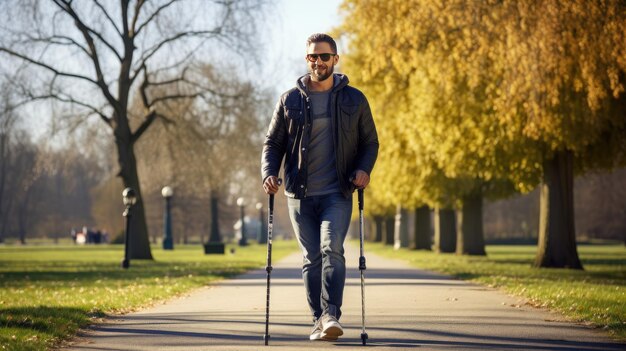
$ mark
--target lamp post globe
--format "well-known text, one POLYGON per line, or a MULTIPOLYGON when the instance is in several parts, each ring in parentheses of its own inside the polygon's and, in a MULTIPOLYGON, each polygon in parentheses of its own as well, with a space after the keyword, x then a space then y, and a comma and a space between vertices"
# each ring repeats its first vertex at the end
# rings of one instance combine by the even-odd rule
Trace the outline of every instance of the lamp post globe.
POLYGON ((172 188, 170 186, 166 186, 162 188, 161 193, 165 200, 164 221, 164 233, 162 245, 164 250, 174 250, 173 243, 172 229, 171 218, 171 199, 174 193, 172 188))
POLYGON ((246 235, 246 231, 244 218, 244 214, 245 200, 242 196, 237 199, 237 204, 240 208, 241 231, 241 237, 239 241, 239 246, 246 246, 248 245, 246 235))
POLYGON ((132 206, 136 203, 137 199, 136 194, 133 188, 128 187, 123 190, 122 194, 123 198, 123 202, 127 207, 132 206))
POLYGON ((161 193, 164 198, 168 198, 173 196, 173 190, 170 186, 166 186, 162 188, 161 193))

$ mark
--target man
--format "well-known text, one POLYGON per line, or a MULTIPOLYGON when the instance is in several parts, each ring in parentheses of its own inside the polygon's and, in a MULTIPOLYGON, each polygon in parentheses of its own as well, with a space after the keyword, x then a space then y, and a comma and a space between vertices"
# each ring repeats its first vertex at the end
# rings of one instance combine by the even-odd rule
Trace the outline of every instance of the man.
POLYGON ((351 218, 352 208, 352 194, 355 188, 365 188, 368 184, 378 151, 378 138, 368 102, 360 91, 348 85, 348 78, 341 74, 334 74, 334 68, 339 60, 335 41, 327 34, 313 34, 307 40, 307 53, 305 57, 309 73, 298 79, 297 86, 282 95, 275 109, 264 144, 262 156, 262 171, 263 187, 266 193, 274 195, 279 189, 278 176, 281 163, 284 157, 285 194, 288 198, 288 208, 294 231, 303 253, 303 276, 308 302, 314 321, 314 328, 309 339, 334 341, 344 333, 339 322, 346 274, 343 245, 351 218))

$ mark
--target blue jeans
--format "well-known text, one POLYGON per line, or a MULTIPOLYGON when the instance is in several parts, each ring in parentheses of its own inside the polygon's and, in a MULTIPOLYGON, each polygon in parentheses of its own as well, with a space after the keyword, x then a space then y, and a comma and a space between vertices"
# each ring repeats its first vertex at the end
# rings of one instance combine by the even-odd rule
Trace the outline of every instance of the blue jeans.
POLYGON ((346 272, 343 246, 351 219, 352 209, 352 198, 346 199, 340 192, 326 195, 308 197, 301 200, 288 198, 288 205, 290 218, 303 255, 303 265, 302 272, 309 306, 315 320, 325 313, 331 314, 339 319, 341 315, 341 308, 345 283, 346 272))

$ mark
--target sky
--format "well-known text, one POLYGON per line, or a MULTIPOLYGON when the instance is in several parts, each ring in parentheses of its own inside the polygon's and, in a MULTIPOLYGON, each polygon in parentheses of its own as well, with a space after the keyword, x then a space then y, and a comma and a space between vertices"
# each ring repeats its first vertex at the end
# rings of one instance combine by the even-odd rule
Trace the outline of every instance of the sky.
POLYGON ((280 0, 275 6, 278 19, 270 29, 272 33, 269 47, 271 60, 267 74, 276 81, 275 88, 278 94, 284 92, 295 86, 296 79, 307 71, 304 57, 306 48, 306 40, 309 35, 318 32, 328 33, 333 27, 340 25, 341 21, 338 11, 341 0, 318 0, 314 1, 296 0, 280 0))

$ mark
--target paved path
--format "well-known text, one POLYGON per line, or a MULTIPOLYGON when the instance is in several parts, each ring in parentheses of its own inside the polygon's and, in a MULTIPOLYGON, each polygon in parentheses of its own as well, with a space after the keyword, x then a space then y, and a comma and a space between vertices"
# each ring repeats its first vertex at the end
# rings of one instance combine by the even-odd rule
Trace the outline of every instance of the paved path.
MULTIPOLYGON (((495 290, 412 268, 403 263, 367 254, 368 266, 366 273, 366 327, 370 337, 368 348, 374 350, 596 350, 626 350, 626 345, 613 342, 600 331, 563 321, 558 315, 526 306, 523 300, 507 296, 495 290)), ((72 350, 262 350, 275 349, 304 351, 331 348, 342 350, 362 349, 360 338, 360 284, 358 270, 358 248, 347 247, 348 277, 345 293, 342 322, 346 334, 336 342, 309 342, 308 335, 312 329, 299 268, 301 259, 299 254, 291 255, 276 264, 272 277, 270 328, 270 348, 263 345, 265 318, 265 270, 259 270, 196 291, 188 296, 139 312, 118 317, 105 324, 96 326, 88 331, 72 346, 72 350)))

